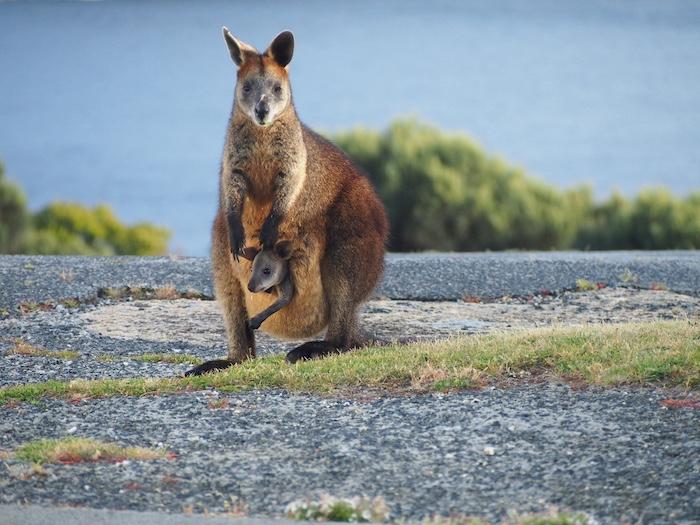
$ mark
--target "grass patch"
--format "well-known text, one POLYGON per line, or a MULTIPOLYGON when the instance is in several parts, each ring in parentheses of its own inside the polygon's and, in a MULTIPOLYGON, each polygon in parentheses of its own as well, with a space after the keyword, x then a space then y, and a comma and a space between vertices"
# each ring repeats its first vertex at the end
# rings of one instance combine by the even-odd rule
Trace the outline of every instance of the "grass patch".
POLYGON ((582 278, 576 280, 576 288, 575 288, 577 292, 583 292, 594 291, 598 289, 597 285, 589 280, 582 278))
POLYGON ((564 512, 554 509, 541 513, 519 513, 511 512, 506 519, 499 522, 491 522, 478 517, 470 516, 432 517, 423 521, 421 525, 590 525, 597 523, 584 513, 564 512))
POLYGON ((634 284, 639 281, 639 277, 628 268, 625 268, 624 270, 618 277, 620 281, 626 284, 634 284))
POLYGON ((386 522, 389 517, 389 510, 382 497, 369 498, 365 497, 339 498, 324 494, 317 502, 310 499, 295 501, 287 505, 286 512, 287 517, 296 520, 346 522, 362 523, 371 522, 386 522))
POLYGON ((18 339, 13 342, 13 347, 6 351, 6 355, 19 355, 35 357, 45 357, 68 360, 72 360, 76 359, 80 356, 79 352, 71 350, 56 350, 58 351, 44 349, 30 344, 22 340, 18 339))
POLYGON ((173 364, 186 364, 197 365, 201 364, 203 360, 195 356, 184 354, 153 353, 152 353, 128 356, 126 358, 135 360, 137 361, 153 363, 158 362, 173 364))
POLYGON ((67 298, 60 301, 59 300, 59 304, 60 304, 66 308, 70 309, 77 308, 80 306, 80 302, 78 298, 67 298))
POLYGON ((128 459, 139 460, 147 460, 162 459, 168 457, 166 449, 150 449, 139 447, 122 447, 113 443, 106 443, 86 438, 71 437, 63 439, 43 439, 27 443, 19 447, 14 454, 17 459, 35 464, 56 463, 70 464, 82 462, 95 462, 99 461, 112 462, 120 462, 128 459))
POLYGON ((504 333, 458 337, 444 341, 363 349, 318 360, 288 365, 280 355, 251 360, 217 373, 185 378, 145 378, 57 381, 0 388, 0 403, 16 400, 35 402, 42 397, 99 397, 125 395, 136 396, 215 388, 224 391, 277 388, 293 391, 325 393, 349 389, 382 389, 415 392, 475 388, 489 384, 542 375, 602 386, 633 385, 677 386, 692 388, 700 387, 700 324, 689 321, 662 321, 658 322, 589 326, 544 328, 504 333))
POLYGON ((54 303, 48 302, 23 301, 18 304, 17 308, 19 312, 23 315, 27 315, 39 311, 46 311, 53 310, 55 307, 54 303))

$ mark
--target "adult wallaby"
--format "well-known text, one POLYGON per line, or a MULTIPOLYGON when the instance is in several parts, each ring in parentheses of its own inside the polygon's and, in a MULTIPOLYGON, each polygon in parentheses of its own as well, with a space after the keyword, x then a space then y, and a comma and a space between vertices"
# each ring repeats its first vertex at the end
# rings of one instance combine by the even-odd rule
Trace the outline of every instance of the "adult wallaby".
POLYGON ((251 263, 238 257, 246 245, 260 243, 264 249, 272 249, 279 237, 290 241, 293 254, 288 265, 296 289, 290 303, 267 320, 263 329, 276 336, 295 339, 312 337, 326 329, 325 339, 304 343, 287 354, 288 362, 323 356, 361 345, 357 324, 358 309, 375 287, 382 274, 388 226, 384 209, 368 180, 338 148, 302 124, 295 111, 287 69, 293 55, 294 41, 291 31, 280 32, 264 53, 239 40, 223 27, 223 34, 232 59, 238 67, 233 106, 221 163, 219 205, 212 231, 212 262, 215 291, 222 310, 228 339, 228 358, 209 361, 189 371, 186 375, 195 375, 229 366, 255 356, 254 334, 248 323, 250 316, 270 306, 278 298, 273 294, 253 294, 246 289, 251 263))

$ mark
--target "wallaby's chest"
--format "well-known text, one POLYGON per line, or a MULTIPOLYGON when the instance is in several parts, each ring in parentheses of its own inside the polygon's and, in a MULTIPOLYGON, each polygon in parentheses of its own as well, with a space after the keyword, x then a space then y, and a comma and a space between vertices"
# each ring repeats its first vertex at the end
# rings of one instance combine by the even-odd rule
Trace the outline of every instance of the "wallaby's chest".
POLYGON ((234 167, 243 171, 249 178, 248 198, 261 203, 271 201, 274 195, 276 179, 280 173, 288 173, 296 168, 299 153, 295 143, 283 130, 271 130, 267 133, 262 132, 252 133, 244 129, 232 136, 232 153, 230 161, 234 167))
POLYGON ((275 151, 272 145, 258 142, 252 142, 238 149, 241 154, 235 163, 248 177, 249 183, 248 196, 254 200, 263 202, 271 200, 274 194, 274 186, 276 177, 283 167, 280 162, 279 156, 275 151))

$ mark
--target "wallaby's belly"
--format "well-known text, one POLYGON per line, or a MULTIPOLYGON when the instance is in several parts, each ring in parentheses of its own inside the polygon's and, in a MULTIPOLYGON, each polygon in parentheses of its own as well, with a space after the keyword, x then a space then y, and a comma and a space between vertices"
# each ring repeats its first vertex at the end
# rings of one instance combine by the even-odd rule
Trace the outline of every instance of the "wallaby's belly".
MULTIPOLYGON (((321 276, 321 260, 323 253, 323 242, 313 235, 293 238, 296 245, 301 247, 289 264, 295 292, 290 303, 264 321, 260 328, 265 332, 280 338, 293 339, 309 338, 319 333, 326 327, 328 320, 328 309, 321 276)), ((238 277, 245 295, 246 307, 249 317, 255 316, 276 301, 278 297, 276 293, 252 293, 247 290, 251 263, 245 259, 241 259, 238 267, 240 271, 238 277)))
MULTIPOLYGON (((266 320, 261 324, 261 330, 277 337, 288 339, 301 339, 311 337, 321 332, 327 324, 327 309, 319 272, 315 279, 304 281, 301 286, 297 286, 291 302, 266 320)), ((275 293, 270 294, 262 293, 253 294, 245 290, 247 311, 251 317, 257 314, 276 301, 277 297, 275 293)))

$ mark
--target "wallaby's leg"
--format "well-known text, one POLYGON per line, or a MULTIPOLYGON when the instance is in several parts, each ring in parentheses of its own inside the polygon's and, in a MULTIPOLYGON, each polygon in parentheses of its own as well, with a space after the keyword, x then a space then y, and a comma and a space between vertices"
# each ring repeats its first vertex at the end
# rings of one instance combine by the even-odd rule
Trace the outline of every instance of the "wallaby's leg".
MULTIPOLYGON (((348 350, 353 346, 357 325, 357 311, 360 301, 355 300, 352 296, 350 282, 347 275, 336 274, 332 289, 327 294, 329 305, 329 321, 324 341, 309 341, 294 349, 288 353, 286 359, 291 363, 301 360, 317 358, 333 353, 338 353, 348 350)), ((324 287, 327 282, 324 277, 324 287)))
POLYGON ((212 266, 215 291, 223 316, 228 342, 228 358, 208 361, 188 371, 185 375, 200 375, 209 371, 225 368, 255 356, 255 347, 254 334, 247 324, 247 312, 245 302, 244 293, 231 265, 235 264, 231 256, 228 240, 228 234, 223 216, 220 212, 216 218, 213 231, 212 248, 212 266))
POLYGON ((262 323, 269 317, 278 311, 289 303, 293 295, 293 287, 291 277, 289 276, 278 286, 279 294, 278 300, 267 308, 252 318, 249 323, 250 328, 254 330, 259 328, 262 323))
POLYGON ((333 353, 345 351, 363 344, 359 337, 357 318, 359 308, 375 287, 383 271, 384 241, 382 233, 371 229, 361 232, 356 229, 349 231, 346 227, 343 232, 337 230, 345 225, 342 220, 336 220, 337 227, 330 232, 329 239, 338 241, 328 243, 321 270, 323 284, 329 306, 329 320, 325 340, 307 342, 287 354, 287 360, 292 363, 302 359, 308 359, 320 357, 333 353), (353 231, 364 235, 352 235, 353 231))

